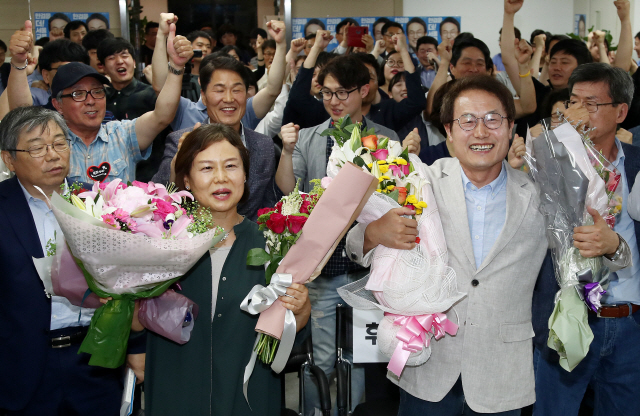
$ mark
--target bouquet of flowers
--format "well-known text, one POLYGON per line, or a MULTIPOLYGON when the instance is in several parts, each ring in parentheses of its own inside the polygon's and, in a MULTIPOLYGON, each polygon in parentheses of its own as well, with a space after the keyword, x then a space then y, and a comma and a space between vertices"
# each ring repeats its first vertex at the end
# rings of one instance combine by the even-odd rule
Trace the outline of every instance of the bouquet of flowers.
MULTIPOLYGON (((67 245, 70 254, 83 275, 90 291, 102 298, 112 298, 95 312, 88 331, 79 351, 91 354, 90 364, 114 369, 124 363, 127 342, 132 321, 135 300, 160 296, 198 261, 200 257, 223 237, 222 229, 213 225, 210 213, 195 202, 192 195, 185 191, 177 192, 160 184, 135 182, 127 185, 117 179, 109 183, 96 183, 91 191, 81 192, 75 189, 64 197, 54 193, 50 201, 54 214, 65 236, 57 236, 56 255, 49 276, 41 274, 44 282, 65 269, 58 267, 67 245)), ((54 284, 45 282, 45 287, 53 289, 54 284)))
MULTIPOLYGON (((258 220, 259 228, 264 234, 267 246, 267 250, 260 248, 253 249, 248 253, 247 264, 253 266, 261 266, 267 264, 266 271, 266 284, 270 286, 274 274, 281 261, 300 237, 305 223, 324 192, 319 180, 313 180, 314 187, 309 194, 302 193, 298 191, 299 181, 289 195, 283 197, 273 208, 263 208, 258 211, 258 220)), ((269 335, 262 334, 255 349, 259 359, 266 364, 272 364, 279 340, 269 335)), ((274 285, 278 290, 274 295, 273 301, 286 292, 286 287, 281 285, 274 285)), ((267 307, 267 299, 252 299, 251 306, 255 309, 259 303, 267 307)), ((249 309, 249 296, 242 305, 242 309, 249 309)), ((257 291, 252 291, 252 296, 262 296, 263 292, 257 291)))
POLYGON ((348 162, 352 162, 377 178, 378 187, 366 204, 356 221, 367 224, 378 219, 392 209, 403 206, 415 209, 419 233, 414 250, 398 250, 378 245, 373 255, 370 274, 362 280, 339 289, 339 293, 347 303, 356 308, 367 309, 380 309, 386 312, 378 331, 378 342, 381 352, 390 357, 389 369, 399 377, 405 365, 417 366, 426 362, 430 355, 430 341, 432 337, 439 339, 447 333, 455 336, 458 326, 447 318, 445 312, 466 295, 457 291, 455 272, 448 265, 448 253, 436 202, 423 165, 417 156, 409 154, 398 142, 374 135, 371 130, 361 132, 359 124, 354 125, 348 117, 323 133, 332 135, 336 141, 329 159, 327 173, 329 177, 335 176, 348 162))
POLYGON ((560 287, 553 312, 549 320, 549 332, 548 346, 558 351, 562 367, 569 371, 573 370, 587 354, 593 335, 588 324, 587 307, 597 312, 600 307, 600 300, 608 285, 610 270, 604 263, 603 257, 585 258, 573 244, 574 227, 593 224, 593 218, 587 211, 587 206, 595 209, 612 229, 622 209, 622 196, 619 187, 621 176, 617 169, 596 150, 588 135, 590 131, 580 134, 570 123, 565 122, 553 130, 545 128, 540 136, 527 139, 527 150, 525 158, 540 194, 541 210, 545 220, 549 245, 551 249, 556 277, 560 287))

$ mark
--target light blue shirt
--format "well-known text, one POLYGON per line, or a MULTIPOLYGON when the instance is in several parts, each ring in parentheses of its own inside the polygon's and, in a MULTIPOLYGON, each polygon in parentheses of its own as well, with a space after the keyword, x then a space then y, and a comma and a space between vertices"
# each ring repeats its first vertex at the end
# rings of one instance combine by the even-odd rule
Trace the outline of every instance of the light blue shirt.
MULTIPOLYGON (((95 309, 82 308, 72 305, 65 297, 53 296, 51 298, 52 303, 50 327, 51 330, 75 326, 88 326, 95 309)), ((55 240, 56 233, 62 233, 53 212, 43 200, 36 198, 29 194, 20 182, 19 182, 31 211, 45 257, 47 252, 46 247, 48 240, 55 240)))
MULTIPOLYGON (((204 123, 208 118, 207 110, 201 98, 196 102, 194 102, 181 96, 179 105, 175 117, 171 124, 172 129, 175 131, 181 130, 187 128, 192 128, 197 122, 204 123)), ((241 124, 254 131, 261 119, 258 118, 254 110, 252 102, 254 97, 249 97, 246 102, 246 108, 245 113, 241 120, 241 124)))
POLYGON ((427 69, 421 68, 420 71, 421 84, 425 87, 430 88, 434 80, 436 75, 436 71, 433 69, 427 69))
POLYGON ((618 154, 613 164, 618 170, 621 175, 622 194, 623 196, 622 211, 620 217, 613 228, 628 244, 632 254, 632 265, 613 274, 607 292, 603 297, 602 302, 604 304, 631 303, 640 304, 640 257, 635 233, 634 222, 629 215, 627 208, 627 204, 630 192, 624 166, 625 156, 620 141, 616 138, 615 142, 618 150, 618 154))
POLYGON ((148 158, 151 153, 151 144, 145 151, 141 153, 135 129, 136 118, 135 120, 112 121, 102 125, 94 141, 88 146, 74 133, 70 132, 71 145, 70 168, 68 178, 70 182, 81 182, 94 183, 87 175, 87 169, 92 166, 98 166, 104 162, 109 162, 111 169, 106 181, 109 182, 119 177, 124 183, 135 180, 135 169, 137 163, 148 158))
POLYGON ((471 182, 461 167, 462 178, 469 226, 476 267, 479 268, 493 246, 503 228, 506 217, 507 176, 505 163, 503 161, 501 172, 495 180, 479 189, 471 182))

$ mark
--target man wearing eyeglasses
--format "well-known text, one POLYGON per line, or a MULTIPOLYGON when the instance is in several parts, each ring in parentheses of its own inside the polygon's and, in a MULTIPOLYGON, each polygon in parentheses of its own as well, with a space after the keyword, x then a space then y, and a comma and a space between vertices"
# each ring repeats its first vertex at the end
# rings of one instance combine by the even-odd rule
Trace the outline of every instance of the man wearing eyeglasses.
MULTIPOLYGON (((505 416, 518 416, 521 408, 535 401, 533 365, 531 357, 533 331, 531 309, 534 286, 547 250, 543 219, 539 209, 539 199, 533 184, 523 172, 513 169, 505 162, 516 113, 512 95, 504 85, 490 76, 484 75, 459 79, 444 97, 440 117, 457 158, 440 158, 425 169, 433 190, 447 244, 449 266, 456 272, 457 288, 467 296, 447 312, 447 317, 459 326, 456 336, 446 336, 431 344, 431 357, 423 365, 405 367, 400 378, 390 377, 401 389, 399 416, 436 415, 443 416, 489 414, 505 416)), ((402 216, 412 214, 412 210, 398 209, 369 224, 359 224, 350 231, 347 240, 347 254, 360 264, 368 266, 377 245, 401 249, 414 249, 418 222, 402 216)))
MULTIPOLYGON (((118 414, 122 395, 123 368, 109 369, 89 366, 89 354, 78 354, 79 347, 84 338, 94 310, 72 305, 66 298, 57 296, 47 297, 32 259, 46 256, 48 243, 62 232, 46 200, 55 192, 62 193, 61 188, 69 171, 70 151, 66 124, 59 113, 39 107, 21 107, 8 113, 0 125, 0 147, 2 159, 15 176, 0 183, 0 217, 3 227, 0 244, 0 332, 2 339, 0 343, 0 415, 7 416, 29 415, 55 416, 65 414, 112 416, 118 414)), ((136 366, 137 360, 144 351, 144 337, 133 335, 130 339, 127 360, 138 376, 143 376, 143 369, 136 366)))
POLYGON ((627 115, 634 91, 633 79, 623 70, 601 63, 589 63, 578 66, 569 77, 570 98, 563 115, 574 124, 580 123, 579 128, 592 129, 588 134, 596 148, 619 172, 621 176, 618 188, 623 197, 622 211, 613 229, 609 228, 604 221, 595 219, 595 225, 576 228, 574 243, 584 257, 604 256, 612 260, 621 257, 624 251, 618 234, 627 242, 633 265, 611 274, 611 281, 601 301, 603 306, 598 314, 589 311, 588 323, 594 336, 587 355, 571 373, 566 371, 558 364, 558 354, 546 345, 548 333, 547 320, 553 310, 555 294, 559 289, 555 279, 540 280, 534 293, 534 322, 536 333, 536 350, 540 355, 536 371, 536 388, 537 398, 533 415, 553 416, 558 415, 577 416, 586 387, 590 384, 596 392, 594 406, 595 414, 620 415, 640 415, 640 385, 636 382, 640 376, 640 275, 640 239, 640 223, 629 216, 627 205, 630 191, 640 170, 640 151, 635 147, 621 142, 616 137, 617 128, 627 115))
POLYGON ((170 59, 167 79, 156 100, 155 109, 133 120, 112 121, 104 125, 101 124, 106 110, 105 86, 107 79, 90 66, 80 63, 70 63, 59 68, 52 84, 52 102, 57 111, 63 116, 70 130, 71 146, 71 159, 69 177, 71 181, 91 181, 88 169, 109 163, 107 182, 119 177, 124 182, 135 180, 136 163, 149 157, 153 140, 173 120, 178 106, 181 90, 184 67, 193 54, 191 43, 184 37, 175 35, 175 25, 172 25, 167 47, 170 59))

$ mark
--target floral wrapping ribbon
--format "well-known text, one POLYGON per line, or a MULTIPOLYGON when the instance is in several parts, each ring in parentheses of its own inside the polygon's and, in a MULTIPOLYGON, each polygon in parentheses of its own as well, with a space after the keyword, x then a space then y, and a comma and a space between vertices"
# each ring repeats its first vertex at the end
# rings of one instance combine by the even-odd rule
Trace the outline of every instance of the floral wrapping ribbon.
POLYGON ((406 316, 389 313, 384 314, 394 319, 394 325, 403 326, 397 333, 396 337, 399 341, 387 367, 392 372, 399 378, 411 353, 421 351, 425 346, 428 348, 430 344, 430 333, 437 340, 443 337, 447 333, 452 336, 456 334, 458 329, 458 325, 449 320, 444 313, 438 313, 414 316, 406 316))

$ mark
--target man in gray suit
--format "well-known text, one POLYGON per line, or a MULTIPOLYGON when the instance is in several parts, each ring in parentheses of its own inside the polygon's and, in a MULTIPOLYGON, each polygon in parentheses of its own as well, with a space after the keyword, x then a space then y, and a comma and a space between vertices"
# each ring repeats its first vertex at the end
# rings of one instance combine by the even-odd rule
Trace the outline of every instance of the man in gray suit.
MULTIPOLYGON (((328 160, 334 143, 334 138, 319 135, 341 118, 349 115, 353 121, 361 122, 379 134, 398 141, 398 135, 393 131, 364 118, 361 110, 363 98, 367 96, 369 89, 370 73, 359 58, 348 56, 341 56, 333 59, 322 69, 318 76, 318 83, 322 86, 321 93, 325 109, 330 116, 328 120, 316 126, 298 131, 299 127, 291 123, 282 127, 283 148, 276 176, 276 183, 283 193, 290 193, 294 188, 297 179, 301 181, 300 190, 307 192, 311 189, 309 180, 325 178, 328 160)), ((350 260, 344 252, 344 239, 339 244, 318 278, 307 285, 312 305, 312 332, 315 363, 329 376, 335 363, 335 315, 336 305, 342 300, 335 289, 363 277, 368 271, 350 260)), ((364 392, 364 370, 356 367, 352 373, 352 395, 354 407, 358 404, 364 392)), ((313 404, 313 400, 307 399, 307 403, 313 404)))
MULTIPOLYGON (((515 113, 514 102, 507 88, 488 75, 460 79, 445 97, 441 113, 442 120, 457 157, 440 159, 426 169, 439 210, 449 255, 449 264, 456 272, 459 291, 468 293, 466 297, 447 312, 448 318, 460 325, 457 334, 432 342, 431 356, 425 364, 415 367, 406 366, 400 378, 391 379, 401 387, 400 416, 425 415, 447 416, 484 414, 519 415, 521 408, 535 402, 532 356, 532 336, 531 310, 534 285, 547 250, 543 218, 538 209, 539 200, 532 182, 523 172, 513 169, 504 161, 508 151, 515 113)), ((360 224, 351 231, 347 240, 347 251, 359 264, 368 265, 375 247, 380 244, 399 249, 413 249, 417 233, 417 221, 401 216, 412 213, 403 208, 391 211, 379 220, 368 224, 360 224)))

